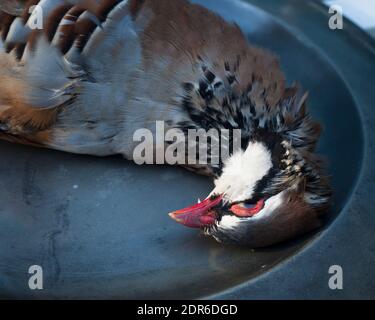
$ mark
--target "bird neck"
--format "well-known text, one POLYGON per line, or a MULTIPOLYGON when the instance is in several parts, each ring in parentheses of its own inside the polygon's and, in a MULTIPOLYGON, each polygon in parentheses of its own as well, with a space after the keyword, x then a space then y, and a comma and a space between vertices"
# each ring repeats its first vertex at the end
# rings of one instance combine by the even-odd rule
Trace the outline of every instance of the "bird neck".
POLYGON ((183 132, 186 143, 186 148, 188 151, 188 163, 186 167, 198 173, 215 176, 219 176, 222 172, 224 164, 228 158, 240 150, 244 150, 249 143, 252 124, 250 120, 246 121, 242 114, 234 108, 228 114, 228 110, 224 109, 218 110, 207 106, 204 112, 193 108, 189 109, 190 121, 185 121, 178 123, 174 126, 183 132))

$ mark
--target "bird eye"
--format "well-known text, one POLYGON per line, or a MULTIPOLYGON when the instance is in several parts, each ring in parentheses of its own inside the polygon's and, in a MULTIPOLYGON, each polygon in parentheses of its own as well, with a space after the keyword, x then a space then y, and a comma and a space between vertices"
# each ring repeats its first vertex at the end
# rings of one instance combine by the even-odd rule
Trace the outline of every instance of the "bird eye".
POLYGON ((258 203, 254 203, 245 202, 238 204, 245 209, 253 209, 256 205, 258 203))
POLYGON ((244 202, 231 206, 230 210, 237 216, 240 217, 251 217, 255 215, 261 211, 264 207, 265 201, 264 199, 260 199, 254 204, 255 203, 244 202))

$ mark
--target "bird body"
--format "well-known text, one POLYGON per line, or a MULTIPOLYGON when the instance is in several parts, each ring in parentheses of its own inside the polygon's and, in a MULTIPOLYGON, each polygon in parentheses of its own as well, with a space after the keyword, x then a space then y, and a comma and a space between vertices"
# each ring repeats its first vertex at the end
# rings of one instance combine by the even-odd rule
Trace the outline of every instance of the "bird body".
POLYGON ((189 129, 238 129, 242 132, 243 148, 226 161, 215 164, 186 165, 189 169, 212 176, 216 179, 214 192, 193 210, 188 208, 171 216, 181 223, 198 225, 219 241, 244 243, 253 246, 262 246, 281 241, 314 228, 319 224, 318 215, 327 208, 330 196, 328 184, 313 153, 319 134, 319 126, 311 120, 305 108, 306 98, 296 86, 288 87, 275 56, 265 50, 251 46, 239 28, 199 5, 192 4, 185 0, 107 0, 97 1, 31 0, 20 6, 5 5, 0 17, 1 49, 0 60, 0 138, 7 140, 75 153, 102 156, 121 154, 127 159, 134 160, 134 151, 138 143, 133 138, 135 130, 143 128, 155 133, 155 123, 162 120, 169 129, 180 128, 184 133, 189 129), (43 29, 31 29, 29 21, 32 16, 29 9, 31 5, 41 6, 43 14, 43 29), (258 205, 249 209, 240 204, 255 201, 258 205), (278 223, 264 223, 275 219, 278 223))

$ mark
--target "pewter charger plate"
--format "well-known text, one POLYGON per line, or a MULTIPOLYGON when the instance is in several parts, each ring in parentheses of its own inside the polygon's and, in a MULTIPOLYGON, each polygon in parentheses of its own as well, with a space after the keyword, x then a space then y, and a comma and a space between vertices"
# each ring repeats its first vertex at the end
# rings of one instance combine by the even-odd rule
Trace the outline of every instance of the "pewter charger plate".
POLYGON ((373 88, 375 71, 374 44, 367 36, 346 20, 344 30, 334 31, 328 29, 328 11, 314 1, 269 1, 195 0, 241 26, 252 43, 270 49, 278 54, 289 82, 297 79, 310 94, 310 108, 314 116, 323 123, 325 129, 318 151, 327 158, 335 193, 334 204, 325 228, 316 233, 266 249, 254 250, 221 245, 173 222, 166 213, 190 204, 209 193, 212 187, 212 181, 176 167, 150 166, 137 166, 118 157, 100 158, 73 155, 0 142, 0 298, 154 298, 158 299, 199 298, 235 298, 354 297, 367 297, 373 295, 374 270, 370 269, 359 278, 349 275, 358 289, 347 293, 334 293, 327 288, 327 271, 330 265, 339 264, 354 272, 374 257, 375 242, 371 232, 375 222, 368 209, 374 206, 374 200, 368 190, 373 189, 374 173, 370 164, 374 156, 373 132, 365 122, 374 120, 374 111, 369 105, 375 101, 373 88), (32 265, 41 265, 44 272, 44 290, 31 291, 28 286, 28 268, 32 265))

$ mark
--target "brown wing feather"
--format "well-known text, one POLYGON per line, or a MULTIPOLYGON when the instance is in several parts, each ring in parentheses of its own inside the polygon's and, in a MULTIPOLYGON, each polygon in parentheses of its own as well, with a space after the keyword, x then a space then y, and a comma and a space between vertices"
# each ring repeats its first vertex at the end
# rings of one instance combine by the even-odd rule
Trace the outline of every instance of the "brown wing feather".
POLYGON ((1 38, 4 42, 5 41, 11 25, 16 17, 16 16, 10 14, 4 11, 1 11, 0 14, 0 30, 1 38))
MULTIPOLYGON (((258 99, 260 104, 265 100, 269 106, 275 106, 281 99, 285 90, 285 80, 276 57, 265 50, 250 46, 246 38, 238 26, 227 22, 217 15, 199 5, 191 4, 185 0, 175 0, 173 5, 167 0, 144 0, 141 7, 144 14, 152 12, 150 21, 142 36, 143 52, 146 67, 152 69, 154 62, 158 61, 157 57, 162 57, 169 62, 165 73, 166 77, 177 70, 186 69, 199 65, 200 61, 208 62, 213 72, 218 76, 225 79, 226 75, 225 65, 229 66, 230 71, 236 82, 232 84, 233 89, 239 93, 243 92, 256 81, 260 84, 259 89, 252 92, 254 100, 258 99)), ((135 8, 138 1, 132 1, 135 8)))

